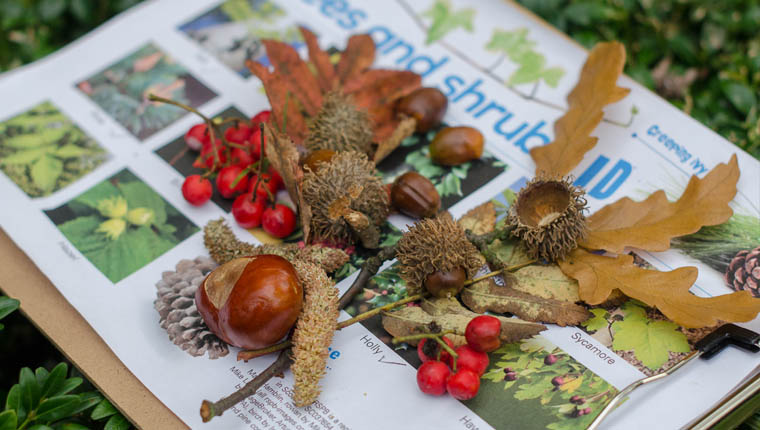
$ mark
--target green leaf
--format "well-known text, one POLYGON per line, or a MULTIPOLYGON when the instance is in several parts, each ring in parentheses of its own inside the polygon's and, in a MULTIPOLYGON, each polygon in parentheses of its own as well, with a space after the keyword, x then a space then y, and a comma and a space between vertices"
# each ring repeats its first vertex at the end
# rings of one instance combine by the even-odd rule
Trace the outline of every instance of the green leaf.
POLYGON ((32 411, 38 406, 40 399, 40 388, 33 373, 30 368, 26 367, 21 369, 19 377, 19 384, 21 388, 21 400, 26 411, 32 411))
POLYGON ((18 300, 5 296, 0 296, 0 319, 5 317, 19 307, 20 303, 18 300))
POLYGON ((516 61, 526 53, 533 51, 535 42, 527 38, 529 30, 526 28, 520 28, 513 31, 506 31, 495 29, 492 33, 491 38, 486 46, 486 50, 496 52, 500 52, 507 55, 512 61, 516 61))
POLYGON ((43 424, 36 424, 28 428, 28 430, 55 430, 51 427, 43 424))
POLYGON ((95 408, 89 416, 94 420, 100 420, 118 413, 118 411, 107 399, 103 399, 95 408))
POLYGON ((78 414, 96 405, 103 400, 103 396, 99 392, 95 391, 86 392, 77 394, 79 396, 80 402, 78 406, 72 413, 72 415, 78 414))
POLYGON ((31 164, 46 155, 46 153, 50 151, 50 148, 46 147, 31 149, 18 151, 5 157, 0 159, 0 165, 26 165, 31 164))
POLYGON ((166 203, 163 198, 147 185, 145 183, 136 181, 120 183, 119 188, 126 199, 129 208, 147 208, 152 210, 154 214, 154 224, 159 225, 166 223, 167 216, 166 209, 166 203))
POLYGON ((43 422, 49 422, 56 421, 68 416, 78 407, 80 400, 78 395, 62 395, 43 400, 37 409, 36 420, 43 422))
POLYGON ((63 170, 63 164, 60 160, 48 155, 46 155, 39 159, 31 166, 30 173, 32 179, 36 187, 43 191, 43 193, 48 193, 53 190, 63 170))
POLYGON ((609 314, 605 309, 597 308, 589 310, 594 316, 581 324, 583 326, 589 331, 595 331, 606 328, 609 324, 607 318, 609 314))
POLYGON ((66 7, 66 3, 65 0, 40 0, 38 4, 38 9, 40 17, 44 21, 50 21, 61 16, 66 7))
POLYGON ((22 392, 20 384, 14 384, 9 391, 6 399, 5 410, 15 410, 18 420, 23 421, 26 417, 28 410, 24 405, 22 398, 22 392))
POLYGON ((614 322, 612 328, 614 332, 612 348, 618 351, 633 351, 636 358, 641 361, 643 365, 654 370, 658 369, 669 360, 669 352, 685 353, 691 351, 685 335, 679 331, 677 325, 668 321, 652 321, 647 318, 645 309, 638 306, 631 306, 628 301, 623 307, 625 315, 623 320, 614 322))
POLYGON ((514 394, 515 399, 520 400, 537 399, 544 395, 548 391, 550 391, 552 386, 548 382, 552 377, 548 377, 538 382, 534 382, 518 386, 518 391, 514 394))
MULTIPOLYGON (((44 367, 40 367, 35 370, 35 377, 39 386, 44 386, 45 382, 46 382, 48 377, 49 377, 49 372, 44 367)), ((43 388, 43 393, 44 393, 44 389, 43 388)), ((43 395, 44 398, 44 394, 43 395)))
POLYGON ((82 378, 76 377, 72 377, 74 378, 69 378, 65 380, 63 384, 56 394, 57 395, 61 395, 66 394, 73 390, 83 383, 82 378))
POLYGON ((60 393, 61 388, 63 388, 68 370, 67 364, 62 362, 55 366, 42 386, 41 395, 44 398, 49 398, 64 393, 60 393))
POLYGON ((73 422, 67 422, 65 423, 56 423, 54 427, 55 429, 56 430, 90 430, 90 428, 81 424, 73 422))
POLYGON ((548 69, 544 69, 541 73, 541 78, 545 81, 548 86, 552 88, 556 88, 559 84, 559 80, 563 77, 565 72, 563 68, 557 67, 553 67, 548 69))
POLYGON ((91 1, 87 0, 71 0, 70 9, 72 13, 78 20, 82 22, 86 22, 90 16, 90 12, 93 8, 91 1))
POLYGON ((111 416, 107 422, 103 430, 128 430, 131 426, 130 422, 126 418, 120 414, 111 416))
POLYGON ((6 410, 0 414, 0 430, 15 430, 17 425, 17 418, 15 410, 6 410))
POLYGON ((80 157, 91 153, 91 151, 87 149, 77 145, 73 144, 66 144, 56 149, 53 153, 56 157, 63 158, 71 158, 80 157))
POLYGON ((722 86, 723 92, 735 108, 744 114, 748 114, 751 109, 757 105, 757 100, 755 92, 748 86, 737 82, 728 82, 722 86))
POLYGON ((423 16, 431 17, 432 23, 427 32, 426 44, 430 44, 442 38, 447 34, 457 28, 461 27, 472 33, 473 29, 473 22, 475 10, 471 8, 464 8, 458 11, 452 11, 449 0, 436 0, 429 10, 423 13, 423 16))

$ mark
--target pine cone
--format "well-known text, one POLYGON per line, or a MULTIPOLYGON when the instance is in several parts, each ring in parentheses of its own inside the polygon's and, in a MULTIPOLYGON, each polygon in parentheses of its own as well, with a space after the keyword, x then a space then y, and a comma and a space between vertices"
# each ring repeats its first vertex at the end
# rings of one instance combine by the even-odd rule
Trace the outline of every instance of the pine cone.
POLYGON ((725 275, 725 279, 728 286, 737 291, 747 290, 754 296, 760 298, 760 245, 752 250, 743 250, 737 253, 730 263, 725 275))
POLYGON ((193 356, 201 356, 208 352, 209 358, 214 359, 225 356, 229 353, 228 345, 211 332, 205 324, 196 307, 194 298, 197 289, 208 273, 218 266, 210 257, 199 257, 194 260, 181 260, 176 266, 176 272, 169 271, 162 273, 162 279, 156 284, 157 290, 157 298, 153 303, 160 316, 160 326, 168 332, 169 338, 172 342, 193 356))

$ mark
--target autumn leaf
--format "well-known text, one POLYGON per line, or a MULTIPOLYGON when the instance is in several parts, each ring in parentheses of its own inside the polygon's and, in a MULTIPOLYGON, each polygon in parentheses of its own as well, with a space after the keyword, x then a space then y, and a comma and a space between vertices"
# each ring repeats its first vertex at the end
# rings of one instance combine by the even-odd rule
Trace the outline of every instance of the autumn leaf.
POLYGON ((579 164, 585 154, 594 147, 598 138, 589 136, 603 119, 603 106, 622 100, 630 90, 618 87, 616 83, 625 63, 625 47, 617 42, 604 42, 595 45, 582 69, 578 83, 567 97, 568 111, 556 121, 554 127, 555 137, 554 141, 544 146, 533 148, 530 153, 536 165, 536 174, 550 174, 564 176, 579 164))
POLYGON ((326 93, 336 88, 337 84, 337 76, 333 65, 330 60, 329 55, 319 47, 317 37, 310 31, 304 27, 299 27, 302 35, 307 46, 309 59, 316 72, 316 78, 319 83, 322 93, 326 93))
MULTIPOLYGON (((465 343, 464 335, 465 329, 470 320, 479 315, 466 309, 455 299, 440 299, 434 298, 424 300, 421 306, 415 306, 405 307, 393 312, 384 313, 382 317, 383 328, 394 337, 404 336, 426 332, 430 332, 431 323, 438 326, 443 331, 452 331, 456 334, 450 337, 456 347, 465 343)), ((497 316, 501 323, 501 329, 500 338, 503 343, 510 343, 533 336, 546 329, 544 325, 523 321, 516 318, 508 318, 497 316)))
POLYGON ((602 308, 589 309, 593 316, 581 324, 587 330, 591 332, 606 328, 609 324, 608 318, 609 312, 602 308))
POLYGON ((451 31, 457 28, 461 27, 472 33, 473 29, 473 19, 476 11, 471 8, 464 8, 457 11, 453 10, 450 1, 446 0, 437 0, 430 9, 424 12, 423 15, 432 19, 432 23, 427 32, 427 36, 425 44, 428 45, 442 38, 451 31))
POLYGON ((690 347, 685 335, 679 331, 677 325, 668 321, 653 321, 648 318, 645 309, 628 301, 622 308, 624 315, 623 321, 615 321, 612 325, 614 333, 612 348, 618 351, 633 351, 636 358, 645 366, 654 370, 659 368, 668 361, 670 352, 683 353, 690 352, 690 347))
POLYGON ((580 300, 577 281, 569 277, 562 272, 558 265, 554 264, 537 264, 524 267, 508 275, 515 280, 513 287, 516 289, 539 297, 573 303, 579 302, 580 300))
POLYGON ((642 269, 633 264, 633 257, 629 255, 620 255, 615 258, 592 254, 581 249, 575 249, 567 259, 559 262, 563 272, 579 282, 580 298, 587 303, 593 305, 603 302, 613 290, 618 289, 627 296, 641 301, 659 310, 669 319, 684 327, 691 328, 714 326, 718 321, 735 322, 743 322, 753 320, 760 311, 760 300, 753 298, 749 292, 744 291, 708 298, 701 298, 690 293, 689 289, 697 278, 697 269, 693 267, 685 267, 666 272, 642 269))
POLYGON ((488 201, 470 210, 461 217, 456 223, 464 230, 469 230, 473 233, 479 235, 485 234, 493 231, 496 223, 497 215, 493 201, 488 201))
POLYGON ((716 165, 702 180, 693 175, 681 197, 675 202, 669 202, 664 192, 659 190, 640 203, 626 197, 602 208, 587 219, 589 235, 580 245, 590 249, 602 249, 615 253, 621 253, 626 246, 653 251, 663 251, 668 249, 672 238, 697 232, 701 227, 720 224, 728 220, 734 214, 728 204, 737 193, 736 184, 740 174, 735 153, 728 164, 723 163, 716 165))

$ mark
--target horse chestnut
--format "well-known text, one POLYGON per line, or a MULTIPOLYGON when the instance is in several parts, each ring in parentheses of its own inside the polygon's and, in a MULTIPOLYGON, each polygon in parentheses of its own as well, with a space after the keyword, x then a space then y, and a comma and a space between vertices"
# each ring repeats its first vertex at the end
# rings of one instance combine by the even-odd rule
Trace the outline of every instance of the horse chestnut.
POLYGON ((442 120, 446 112, 448 105, 448 100, 444 94, 436 88, 425 87, 416 90, 400 99, 396 108, 397 112, 404 114, 416 120, 416 132, 426 132, 439 124, 442 120))
POLYGON ((416 218, 432 217, 436 215, 441 205, 441 201, 440 196, 434 185, 429 179, 414 171, 409 171, 400 176, 394 181, 390 191, 390 195, 393 206, 403 213, 411 217, 416 218))
POLYGON ((457 127, 447 127, 438 132, 431 143, 429 148, 431 159, 436 163, 447 166, 456 166, 472 160, 480 158, 483 152, 484 142, 484 137, 477 129, 470 127, 461 126, 457 127))
POLYGON ((224 264, 211 272, 196 291, 195 300, 197 308, 210 330, 226 342, 232 345, 247 349, 258 349, 272 345, 284 337, 295 323, 302 308, 303 292, 294 267, 284 258, 274 255, 258 255, 260 256, 236 258, 224 264))

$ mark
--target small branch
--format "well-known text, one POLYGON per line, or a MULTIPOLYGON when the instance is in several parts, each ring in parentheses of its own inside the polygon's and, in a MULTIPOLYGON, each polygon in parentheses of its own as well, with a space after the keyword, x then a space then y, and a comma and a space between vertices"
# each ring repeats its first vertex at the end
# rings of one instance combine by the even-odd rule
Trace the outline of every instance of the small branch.
POLYGON ((535 263, 538 261, 534 259, 532 260, 528 260, 524 262, 504 268, 499 270, 493 271, 484 275, 468 280, 464 281, 464 286, 468 286, 481 281, 501 274, 505 272, 511 272, 535 263))
POLYGON ((388 247, 382 248, 376 255, 368 258, 363 265, 358 276, 352 284, 341 297, 339 303, 339 307, 342 309, 352 302, 355 295, 361 291, 368 280, 377 273, 380 267, 386 261, 395 258, 396 250, 396 245, 388 247))

